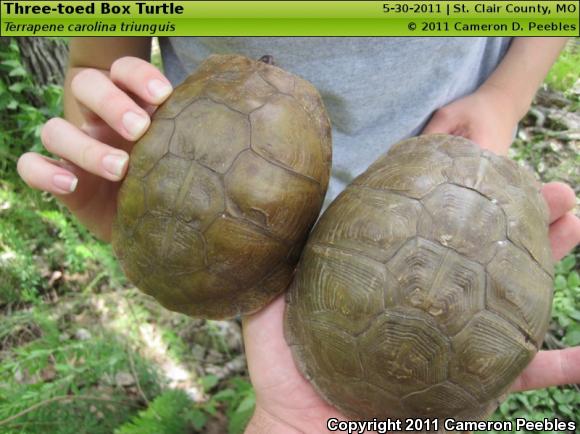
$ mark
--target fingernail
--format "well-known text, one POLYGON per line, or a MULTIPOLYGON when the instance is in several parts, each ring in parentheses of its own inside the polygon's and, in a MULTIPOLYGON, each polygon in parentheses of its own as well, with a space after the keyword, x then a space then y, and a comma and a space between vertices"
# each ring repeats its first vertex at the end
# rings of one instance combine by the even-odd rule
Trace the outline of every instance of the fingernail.
POLYGON ((163 101, 173 90, 171 85, 158 79, 153 79, 148 82, 148 89, 150 94, 159 102, 163 101))
POLYGON ((149 121, 146 116, 139 115, 133 112, 129 111, 124 114, 122 120, 124 126, 131 136, 131 137, 135 139, 139 137, 144 133, 148 126, 149 121))
POLYGON ((72 175, 62 174, 58 174, 53 176, 53 184, 59 189, 66 192, 74 192, 76 188, 78 181, 76 177, 72 175))
POLYGON ((124 172, 126 166, 128 161, 128 156, 125 154, 109 154, 102 158, 104 159, 102 161, 104 167, 107 172, 116 177, 121 177, 124 172))

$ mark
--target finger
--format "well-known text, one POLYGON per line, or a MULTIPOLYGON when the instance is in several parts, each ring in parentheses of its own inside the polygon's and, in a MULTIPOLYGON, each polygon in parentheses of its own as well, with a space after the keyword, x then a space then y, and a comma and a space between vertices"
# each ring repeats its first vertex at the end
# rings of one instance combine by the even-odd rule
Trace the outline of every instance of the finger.
POLYGON ((103 143, 114 143, 116 148, 118 148, 130 153, 135 143, 135 142, 125 139, 107 125, 102 121, 98 122, 85 122, 80 128, 80 130, 89 136, 103 143))
POLYGON ((89 136, 62 118, 53 118, 46 123, 41 132, 41 139, 47 150, 71 162, 89 172, 112 181, 118 181, 124 176, 127 166, 129 155, 124 151, 105 144, 89 136))
POLYGON ((574 208, 575 204, 575 194, 572 188, 563 183, 557 182, 552 182, 543 185, 541 191, 543 196, 547 203, 550 213, 550 223, 554 222, 564 215, 567 212, 574 208))
POLYGON ((57 161, 48 158, 35 153, 30 152, 22 155, 19 159, 17 165, 17 170, 22 179, 31 187, 37 189, 59 195, 66 195, 75 191, 79 179, 72 173, 59 165, 57 161))
POLYGON ((580 219, 571 212, 568 212, 550 225, 549 231, 549 235, 553 256, 555 260, 560 260, 580 242, 580 219))
POLYGON ((532 361, 514 383, 509 391, 514 392, 567 384, 575 384, 580 383, 580 347, 574 347, 561 350, 541 351, 536 355, 532 361))
POLYGON ((85 69, 77 74, 72 81, 71 86, 73 93, 80 103, 92 111, 123 137, 129 140, 137 140, 147 129, 150 123, 150 118, 146 111, 142 108, 123 91, 116 86, 105 74, 95 69, 85 69))
POLYGON ((154 105, 159 105, 170 95, 173 89, 169 81, 163 75, 160 71, 151 64, 139 58, 133 57, 122 57, 115 61, 111 66, 110 75, 111 79, 117 86, 134 94, 146 103, 154 105))

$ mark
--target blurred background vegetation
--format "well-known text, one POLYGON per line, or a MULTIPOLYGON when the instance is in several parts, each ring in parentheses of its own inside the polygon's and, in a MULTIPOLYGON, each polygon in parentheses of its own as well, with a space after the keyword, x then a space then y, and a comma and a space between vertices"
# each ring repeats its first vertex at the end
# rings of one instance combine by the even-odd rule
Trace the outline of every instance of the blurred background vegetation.
MULTIPOLYGON (((39 137, 40 126, 49 118, 61 114, 62 98, 61 78, 38 73, 44 67, 31 64, 26 45, 14 39, 0 37, 0 433, 102 434, 128 434, 241 433, 252 413, 255 398, 247 376, 239 321, 199 321, 163 309, 126 282, 109 246, 96 240, 49 195, 30 190, 18 177, 15 166, 19 155, 29 150, 43 152, 39 137)), ((533 170, 543 182, 558 180, 569 183, 580 198, 580 41, 572 39, 551 72, 521 126, 510 156, 533 170)), ((551 349, 580 344, 580 252, 578 248, 557 265, 552 321, 544 346, 551 349)), ((556 418, 575 421, 580 427, 580 386, 571 385, 509 395, 493 417, 499 420, 556 418)), ((160 66, 158 50, 154 50, 154 62, 160 66)), ((56 44, 66 51, 66 41, 58 40, 56 44)))

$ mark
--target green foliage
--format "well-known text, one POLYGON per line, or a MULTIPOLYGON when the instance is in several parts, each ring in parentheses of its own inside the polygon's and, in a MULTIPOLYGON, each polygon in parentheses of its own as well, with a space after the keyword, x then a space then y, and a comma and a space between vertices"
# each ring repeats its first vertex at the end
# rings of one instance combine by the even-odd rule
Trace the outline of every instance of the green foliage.
MULTIPOLYGON (((580 414, 577 410, 580 406, 580 392, 577 385, 562 386, 510 394, 493 416, 495 420, 513 420, 517 418, 525 418, 529 420, 539 420, 556 418, 567 421, 573 421, 580 427, 580 414)), ((550 331, 553 338, 558 342, 558 346, 573 346, 580 345, 580 280, 577 268, 577 259, 574 251, 555 265, 555 277, 554 300, 552 310, 552 326, 550 331)))
POLYGON ((546 418, 552 420, 555 418, 566 421, 574 421, 578 427, 580 420, 580 416, 577 411, 580 406, 580 394, 576 389, 570 388, 558 388, 552 387, 552 388, 523 392, 510 395, 501 405, 494 418, 498 420, 513 420, 516 418, 523 418, 529 420, 542 421, 546 418))
POLYGON ((3 361, 0 367, 0 431, 4 433, 35 434, 39 432, 49 432, 53 434, 75 434, 81 432, 96 434, 108 434, 117 426, 127 420, 138 404, 136 400, 128 398, 126 386, 116 380, 118 373, 133 371, 146 395, 153 396, 159 392, 157 375, 147 362, 137 355, 129 355, 124 345, 113 335, 102 330, 93 330, 92 335, 82 338, 72 336, 61 331, 62 325, 48 309, 39 307, 17 313, 5 324, 0 323, 0 347, 3 361))
POLYGON ((125 424, 115 431, 115 434, 183 434, 191 431, 191 427, 195 425, 195 421, 192 416, 193 414, 193 403, 189 398, 186 393, 180 390, 167 390, 160 395, 149 405, 147 409, 141 412, 129 422, 125 424))
POLYGON ((20 54, 15 40, 11 38, 7 46, 0 45, 0 172, 9 179, 16 179, 15 164, 19 155, 31 149, 39 153, 43 149, 40 140, 40 132, 42 124, 51 117, 58 116, 62 113, 62 88, 53 85, 41 87, 35 86, 33 80, 20 61, 20 54), (40 108, 34 106, 33 101, 41 101, 40 108))
POLYGON ((25 186, 16 173, 16 162, 19 155, 30 150, 42 152, 43 148, 40 141, 40 128, 48 118, 61 114, 62 98, 62 89, 56 86, 37 87, 21 63, 17 43, 12 38, 7 45, 0 45, 0 171, 1 175, 0 188, 0 305, 8 303, 40 301, 40 296, 49 291, 50 276, 56 271, 66 276, 105 268, 109 277, 119 283, 122 278, 118 266, 111 253, 110 248, 97 241, 61 206, 51 197, 32 190, 25 186), (42 102, 41 108, 34 107, 33 100, 42 102))
POLYGON ((556 331, 557 336, 565 345, 570 346, 580 345, 580 277, 576 268, 576 258, 574 254, 570 254, 557 264, 555 271, 555 284, 553 308, 552 316, 558 326, 556 331))
MULTIPOLYGON (((201 431, 211 417, 216 415, 218 409, 224 409, 228 420, 228 434, 239 434, 243 433, 254 411, 255 405, 255 394, 251 385, 248 380, 242 377, 234 377, 225 383, 217 392, 210 396, 208 400, 202 403, 197 404, 192 414, 194 419, 196 428, 201 431)), ((218 378, 212 375, 208 375, 200 380, 204 389, 208 394, 218 383, 218 378)))
POLYGON ((54 283, 50 281, 50 276, 55 272, 61 273, 65 278, 84 275, 70 285, 84 290, 94 275, 104 272, 111 282, 119 283, 124 281, 119 266, 112 253, 110 246, 99 242, 62 207, 53 199, 23 187, 18 183, 0 182, 0 305, 7 303, 40 301, 40 296, 48 292, 54 283))
POLYGON ((548 86, 555 90, 566 92, 572 88, 580 77, 580 38, 573 38, 568 44, 566 48, 562 52, 557 61, 553 66, 546 77, 545 82, 548 86))

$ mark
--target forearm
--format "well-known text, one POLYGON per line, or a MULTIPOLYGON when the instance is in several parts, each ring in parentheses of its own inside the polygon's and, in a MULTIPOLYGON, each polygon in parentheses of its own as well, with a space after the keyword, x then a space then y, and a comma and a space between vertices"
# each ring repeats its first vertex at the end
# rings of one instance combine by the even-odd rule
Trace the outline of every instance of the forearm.
POLYGON ((514 39, 506 55, 497 68, 481 87, 483 89, 491 87, 504 93, 512 103, 511 107, 515 122, 519 121, 527 112, 535 94, 551 67, 558 57, 568 38, 519 37, 514 39))
POLYGON ((84 69, 89 68, 99 69, 106 73, 109 71, 112 64, 116 59, 126 56, 134 56, 149 61, 150 57, 150 53, 151 39, 147 37, 141 38, 72 38, 69 47, 69 59, 65 77, 64 90, 64 114, 65 118, 79 127, 84 121, 81 110, 71 91, 71 83, 74 76, 84 69))

